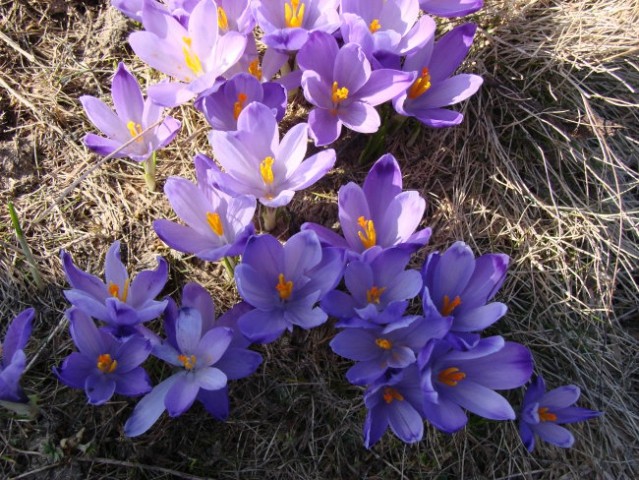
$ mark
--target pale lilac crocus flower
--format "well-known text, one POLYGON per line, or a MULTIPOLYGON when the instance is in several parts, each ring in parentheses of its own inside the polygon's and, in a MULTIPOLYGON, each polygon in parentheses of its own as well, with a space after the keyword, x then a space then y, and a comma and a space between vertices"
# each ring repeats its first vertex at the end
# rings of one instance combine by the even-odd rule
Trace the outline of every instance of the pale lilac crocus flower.
POLYGON ((126 147, 114 154, 114 152, 153 125, 161 120, 164 109, 156 104, 150 99, 144 99, 139 85, 135 78, 126 68, 124 64, 120 63, 112 81, 112 96, 115 109, 115 113, 104 102, 93 96, 81 96, 80 100, 89 119, 107 138, 90 133, 85 136, 84 143, 91 150, 102 155, 112 155, 117 158, 128 157, 137 162, 142 162, 148 159, 154 151, 164 147, 175 137, 180 126, 180 122, 169 116, 160 123, 138 138, 126 147))
POLYGON ((22 375, 26 367, 26 357, 23 350, 31 334, 32 328, 32 323, 35 313, 34 308, 28 308, 16 316, 9 324, 6 330, 3 342, 0 345, 0 401, 22 403, 27 402, 27 398, 19 383, 22 375))
POLYGON ((448 18, 455 17, 461 17, 477 11, 483 7, 483 0, 420 0, 419 2, 421 7, 426 13, 448 18))
POLYGON ((201 0, 194 8, 186 28, 169 14, 155 7, 145 4, 142 15, 146 31, 134 32, 129 37, 129 42, 136 54, 150 66, 176 79, 176 82, 165 82, 149 87, 149 95, 159 104, 167 106, 176 106, 187 102, 203 92, 216 86, 218 78, 240 59, 246 47, 246 37, 236 32, 229 32, 224 35, 219 34, 217 4, 212 0, 201 0))
POLYGON ((142 11, 145 4, 149 4, 161 10, 166 11, 179 20, 182 24, 186 25, 191 12, 199 0, 112 0, 111 5, 130 18, 138 22, 142 23, 142 11))
POLYGON ((280 142, 277 122, 270 108, 260 103, 253 102, 242 110, 238 118, 238 130, 234 132, 213 131, 208 135, 216 158, 225 170, 225 174, 213 167, 209 172, 216 186, 230 194, 251 195, 257 197, 262 204, 269 207, 280 207, 288 204, 296 191, 304 189, 313 184, 322 177, 332 168, 335 162, 335 151, 331 149, 321 151, 305 160, 308 141, 308 125, 304 123, 297 124, 288 131, 280 142))

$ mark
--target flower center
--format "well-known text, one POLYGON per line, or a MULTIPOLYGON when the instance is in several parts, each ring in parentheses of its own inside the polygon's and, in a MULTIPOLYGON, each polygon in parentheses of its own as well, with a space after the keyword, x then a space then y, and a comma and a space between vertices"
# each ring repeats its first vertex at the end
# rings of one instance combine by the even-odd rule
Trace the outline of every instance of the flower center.
POLYGON ((408 98, 413 99, 418 98, 431 88, 431 79, 428 67, 423 67, 422 70, 421 75, 416 79, 408 90, 408 98))
POLYGON ((358 225, 363 231, 358 232, 358 236, 364 247, 366 249, 370 248, 376 245, 376 233, 373 221, 371 220, 366 220, 364 216, 360 216, 358 219, 358 225))
POLYGON ((302 26, 305 9, 305 4, 300 2, 300 0, 291 0, 290 3, 285 3, 284 6, 285 22, 287 27, 292 28, 298 28, 302 26))
POLYGON ((113 373, 117 366, 117 361, 113 359, 109 354, 102 354, 98 356, 97 367, 101 372, 106 373, 113 373))
POLYGON ((241 112, 245 106, 246 105, 247 95, 244 93, 239 93, 237 97, 237 101, 234 103, 233 112, 234 120, 235 118, 236 122, 241 112))
POLYGON ((293 286, 294 285, 292 281, 286 281, 284 274, 280 273, 278 277, 278 283, 275 287, 279 295, 282 300, 288 300, 292 294, 293 286))
POLYGON ((196 75, 200 75, 204 72, 199 58, 192 50, 192 39, 186 36, 182 38, 184 45, 182 48, 182 50, 187 67, 196 75))
POLYGON ((440 312, 444 316, 450 316, 453 312, 462 302, 459 296, 455 296, 451 302, 449 295, 444 295, 443 301, 443 305, 440 312))
POLYGON ((393 400, 403 401, 404 399, 403 395, 402 395, 395 389, 391 387, 385 387, 383 391, 383 398, 386 403, 389 404, 393 402, 393 400))
POLYGON ((272 156, 268 156, 260 163, 259 167, 261 176, 265 184, 268 185, 273 184, 274 178, 272 167, 274 160, 272 156))
POLYGON ((390 340, 383 338, 377 338, 375 341, 376 345, 381 348, 385 350, 390 350, 392 347, 392 343, 390 340))
POLYGON ((120 295, 120 290, 118 285, 112 282, 109 283, 108 290, 110 295, 117 298, 123 302, 126 302, 128 294, 129 284, 129 280, 127 279, 124 284, 123 292, 120 295))
POLYGON ((228 19, 226 13, 222 7, 218 6, 217 10, 218 20, 218 25, 221 30, 226 31, 227 31, 229 26, 228 23, 228 19))
POLYGON ((178 360, 182 363, 185 369, 190 371, 191 370, 195 367, 196 361, 196 357, 195 355, 191 355, 187 356, 187 355, 182 354, 178 356, 178 360))
POLYGON ((338 82, 334 81, 332 85, 332 101, 334 104, 338 104, 342 102, 348 98, 349 91, 348 88, 344 87, 339 88, 338 82))
POLYGON ((223 225, 219 214, 215 212, 207 212, 206 216, 208 224, 212 231, 218 236, 222 236, 224 233, 223 225))
POLYGON ((368 303, 372 303, 379 304, 380 302, 380 298, 383 293, 386 289, 386 287, 382 287, 372 286, 366 293, 367 301, 368 303))
POLYGON ((260 81, 262 80, 262 70, 260 67, 259 63, 259 59, 256 58, 255 60, 251 61, 248 68, 248 72, 255 77, 260 81))
POLYGON ((379 19, 374 19, 370 22, 369 29, 371 33, 373 33, 377 32, 381 27, 381 25, 379 21, 379 19))
POLYGON ((546 421, 554 422, 557 420, 557 416, 549 411, 549 407, 542 407, 538 409, 538 414, 541 422, 548 422, 546 421))
MULTIPOLYGON (((127 129, 128 129, 131 136, 131 137, 135 137, 142 134, 143 130, 140 124, 132 121, 127 122, 127 129)), ((140 144, 143 140, 143 137, 139 136, 135 141, 140 144)))
POLYGON ((438 378, 439 381, 449 386, 455 386, 462 380, 466 377, 466 374, 462 372, 456 367, 449 367, 439 373, 438 378))

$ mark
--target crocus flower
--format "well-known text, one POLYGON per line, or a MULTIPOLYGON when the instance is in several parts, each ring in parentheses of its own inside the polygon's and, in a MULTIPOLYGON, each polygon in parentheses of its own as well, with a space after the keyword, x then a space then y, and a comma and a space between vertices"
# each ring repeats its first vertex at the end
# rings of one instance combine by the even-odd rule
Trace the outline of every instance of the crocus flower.
POLYGON ((375 246, 386 248, 396 245, 413 252, 428 242, 431 234, 430 227, 414 232, 422 219, 426 206, 425 201, 417 191, 402 191, 402 176, 396 159, 390 154, 385 154, 373 165, 364 182, 363 188, 351 182, 341 187, 338 194, 339 217, 344 239, 325 227, 311 223, 304 223, 301 230, 314 230, 324 244, 343 249, 355 254, 359 254, 375 246))
POLYGON ((252 102, 262 103, 271 109, 277 121, 281 121, 286 111, 287 99, 286 89, 281 85, 273 82, 261 83, 255 76, 248 73, 242 73, 234 76, 229 80, 222 84, 216 92, 200 97, 195 103, 195 107, 203 112, 208 122, 215 130, 230 131, 237 131, 238 118, 243 109, 252 102))
POLYGON ((419 0, 420 6, 425 12, 430 14, 448 18, 455 17, 461 17, 477 11, 483 7, 483 0, 419 0))
POLYGON ((139 396, 151 390, 151 385, 147 374, 140 364, 145 361, 151 351, 151 345, 147 340, 139 336, 133 336, 122 342, 103 329, 98 329, 92 319, 82 311, 73 307, 66 313, 69 319, 71 336, 79 351, 67 357, 59 369, 54 368, 54 372, 62 382, 71 387, 84 389, 90 404, 97 405, 104 404, 116 393, 128 396, 139 396))
POLYGON ((224 35, 220 35, 216 26, 218 22, 217 4, 212 0, 201 0, 193 9, 186 28, 168 13, 146 3, 142 11, 143 24, 146 30, 132 33, 129 37, 129 43, 137 55, 150 66, 176 79, 178 82, 166 82, 154 85, 149 88, 149 96, 160 104, 166 106, 175 106, 187 102, 202 92, 213 88, 219 76, 223 75, 241 56, 246 46, 246 37, 236 32, 229 32, 224 35))
POLYGON ((506 314, 508 306, 499 302, 488 303, 494 296, 504 282, 509 261, 508 256, 503 254, 484 254, 476 259, 471 249, 464 242, 456 242, 442 254, 438 252, 431 253, 427 258, 422 269, 425 290, 424 294, 443 316, 451 316, 453 320, 451 331, 465 348, 478 341, 479 335, 469 334, 485 329, 506 314))
POLYGON ((240 296, 255 309, 245 314, 238 321, 241 332, 252 341, 263 343, 269 343, 281 336, 286 329, 291 330, 295 324, 304 329, 309 329, 325 322, 328 316, 317 304, 326 293, 334 288, 341 278, 343 267, 342 255, 334 249, 323 249, 316 235, 312 232, 301 232, 294 235, 283 245, 270 235, 252 236, 247 245, 241 263, 235 270, 235 278, 240 296))
POLYGON ((471 46, 476 28, 475 24, 464 24, 455 28, 442 37, 438 42, 434 43, 434 29, 426 44, 407 57, 402 67, 404 71, 417 73, 417 77, 410 87, 394 99, 393 104, 397 112, 403 115, 415 117, 427 126, 438 128, 456 125, 462 122, 464 114, 443 108, 461 102, 475 93, 483 83, 483 79, 478 75, 468 74, 453 75, 466 56, 471 46))
POLYGON ((255 25, 255 21, 250 0, 216 0, 218 16, 218 25, 221 35, 234 31, 246 36, 251 36, 255 25))
POLYGON ((211 186, 209 172, 214 168, 212 160, 203 155, 197 155, 194 161, 196 170, 197 186, 182 177, 171 177, 167 180, 164 190, 171 205, 180 218, 187 222, 185 226, 163 219, 154 221, 153 225, 157 234, 167 245, 181 252, 191 253, 204 260, 215 261, 224 256, 232 256, 241 254, 248 239, 255 232, 252 221, 256 206, 255 197, 243 195, 232 197, 211 186))
POLYGON ((213 131, 208 135, 216 157, 226 172, 225 174, 213 167, 210 174, 216 186, 230 194, 254 195, 263 204, 270 207, 279 207, 288 204, 296 191, 304 189, 313 184, 329 171, 335 163, 335 151, 331 149, 321 151, 305 160, 308 140, 308 127, 306 123, 297 124, 289 130, 280 143, 277 122, 270 107, 254 101, 242 110, 238 118, 238 130, 234 132, 213 131))
POLYGON ((580 395, 580 388, 574 385, 568 385, 559 387, 547 392, 543 378, 539 375, 531 382, 526 391, 519 419, 519 434, 528 451, 533 452, 535 445, 535 434, 545 441, 562 448, 570 448, 574 443, 574 438, 571 432, 559 425, 579 422, 600 416, 602 412, 595 411, 574 406, 580 395))
POLYGON ((161 291, 168 279, 168 265, 162 257, 157 257, 158 265, 157 270, 147 270, 140 272, 131 282, 125 266, 120 261, 120 241, 115 241, 108 250, 105 260, 105 275, 106 283, 95 276, 78 269, 74 264, 70 255, 62 249, 61 257, 65 274, 72 288, 64 292, 68 301, 88 315, 108 323, 112 332, 120 337, 135 333, 140 323, 154 319, 162 313, 167 304, 167 300, 159 301, 153 300, 161 291))
POLYGON ((0 400, 4 401, 24 403, 28 400, 19 384, 23 372, 26 366, 26 357, 23 350, 31 334, 32 327, 32 323, 35 313, 34 308, 28 308, 16 316, 9 325, 5 333, 4 340, 0 345, 0 400))
POLYGON ((339 49, 336 39, 331 35, 321 32, 313 32, 297 56, 298 64, 303 72, 301 81, 305 98, 316 107, 309 114, 310 135, 318 146, 330 144, 339 138, 343 125, 352 130, 363 133, 372 133, 377 131, 380 125, 380 117, 374 107, 398 95, 410 86, 415 77, 413 72, 408 73, 387 69, 380 69, 372 72, 370 64, 361 48, 354 44, 349 44, 339 49))
MULTIPOLYGON (((95 97, 89 96, 81 96, 80 100, 90 120, 107 138, 90 133, 85 136, 84 143, 91 150, 102 155, 109 155, 136 136, 159 121, 162 117, 163 109, 148 99, 144 99, 139 85, 135 78, 126 68, 124 64, 120 63, 112 81, 112 96, 116 114, 102 101, 95 97)), ((154 151, 164 147, 175 137, 180 126, 180 122, 171 117, 166 117, 162 123, 151 129, 128 146, 113 155, 117 158, 126 157, 139 162, 145 161, 154 151)))
MULTIPOLYGON (((233 338, 233 330, 225 327, 214 327, 204 331, 202 316, 197 308, 184 307, 179 310, 174 324, 167 331, 170 336, 167 341, 154 347, 153 354, 177 368, 177 372, 159 384, 137 404, 132 415, 127 421, 124 428, 126 435, 132 437, 144 433, 155 423, 162 413, 166 409, 171 417, 179 416, 191 407, 196 399, 211 400, 207 397, 199 397, 201 391, 217 391, 226 387, 227 377, 224 372, 215 366, 225 353, 233 338)), ((208 410, 218 411, 218 407, 204 403, 208 410)))
POLYGON ((372 325, 389 323, 394 320, 404 312, 407 306, 408 300, 416 296, 422 289, 422 282, 418 272, 414 270, 405 270, 411 256, 411 252, 398 248, 393 248, 381 251, 379 246, 366 251, 362 258, 352 260, 347 266, 344 273, 344 279, 348 293, 337 290, 329 292, 321 302, 322 309, 331 316, 343 319, 339 326, 349 326, 361 319, 370 321, 372 325), (369 260, 369 255, 375 258, 369 260))
POLYGON ((418 361, 421 371, 422 390, 424 394, 424 416, 437 428, 450 434, 462 428, 467 422, 466 409, 483 417, 494 420, 514 420, 516 416, 513 409, 506 399, 495 391, 520 387, 528 381, 532 373, 533 364, 531 352, 522 345, 511 342, 505 342, 502 337, 495 336, 482 339, 469 351, 459 351, 445 340, 432 340, 420 353, 418 361))

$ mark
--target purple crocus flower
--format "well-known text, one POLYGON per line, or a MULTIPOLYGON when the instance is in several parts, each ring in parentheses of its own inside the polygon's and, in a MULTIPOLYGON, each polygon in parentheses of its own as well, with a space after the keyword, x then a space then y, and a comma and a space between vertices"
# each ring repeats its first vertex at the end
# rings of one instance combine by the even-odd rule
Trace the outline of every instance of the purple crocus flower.
POLYGON ((373 165, 364 182, 363 188, 351 182, 341 187, 338 193, 339 219, 345 239, 325 227, 311 223, 304 223, 301 230, 314 230, 324 244, 343 249, 355 254, 359 254, 374 246, 385 248, 398 245, 412 253, 428 242, 431 234, 431 228, 415 231, 422 219, 426 206, 425 201, 417 191, 402 191, 402 176, 396 159, 390 154, 385 154, 373 165))
POLYGON ((508 256, 503 254, 484 254, 476 259, 471 249, 464 242, 456 242, 442 254, 438 252, 431 253, 427 258, 422 269, 425 290, 424 294, 443 316, 453 317, 451 332, 456 336, 450 339, 459 342, 464 349, 479 341, 479 335, 469 333, 481 331, 494 323, 507 313, 507 308, 505 304, 497 302, 488 303, 494 296, 504 282, 509 261, 508 256))
POLYGON ((390 323, 404 312, 410 299, 416 296, 422 289, 422 281, 418 272, 414 270, 405 270, 411 256, 411 252, 398 248, 393 248, 382 251, 379 246, 367 250, 361 259, 352 260, 345 269, 344 278, 348 293, 337 290, 329 292, 320 303, 326 313, 343 321, 337 326, 359 325, 362 319, 371 325, 390 323))
POLYGON ((484 81, 479 75, 467 74, 453 75, 469 52, 477 26, 471 23, 458 26, 443 36, 438 42, 434 43, 434 28, 427 42, 418 50, 407 56, 402 70, 417 73, 417 78, 410 87, 392 101, 397 112, 403 115, 415 117, 427 126, 438 128, 457 125, 463 121, 463 114, 444 108, 462 101, 474 94, 484 81))
POLYGON ((196 399, 202 401, 207 409, 215 414, 220 413, 220 407, 214 404, 221 397, 226 398, 226 390, 219 396, 201 396, 200 392, 219 391, 227 386, 227 376, 217 365, 231 344, 234 334, 232 328, 211 326, 211 319, 215 312, 210 308, 211 298, 191 286, 192 293, 187 293, 186 303, 195 307, 182 307, 175 317, 169 313, 169 323, 165 324, 168 340, 154 347, 153 354, 177 368, 177 372, 154 387, 152 391, 139 402, 124 428, 126 435, 132 437, 144 433, 155 423, 162 413, 166 409, 171 417, 179 416, 191 407, 196 399), (198 307, 204 307, 205 321, 198 307))
POLYGON ((539 375, 531 382, 526 391, 519 419, 519 431, 521 439, 529 452, 533 452, 535 445, 535 434, 545 441, 562 448, 570 448, 574 443, 574 438, 571 432, 559 425, 579 422, 600 416, 603 412, 573 406, 580 396, 580 388, 574 385, 568 385, 559 387, 547 392, 543 378, 539 375))
POLYGON ((212 131, 208 136, 217 159, 227 173, 223 173, 215 168, 210 171, 211 178, 216 186, 230 194, 254 195, 261 203, 269 207, 280 207, 288 204, 296 191, 304 189, 313 184, 323 176, 332 168, 335 162, 335 151, 331 149, 321 151, 304 160, 306 154, 308 141, 308 125, 304 123, 297 124, 289 130, 280 143, 277 122, 270 107, 253 101, 240 114, 238 120, 238 131, 232 132, 212 131))
POLYGON ((246 36, 251 36, 255 25, 255 21, 250 0, 216 0, 218 16, 218 25, 221 34, 225 34, 229 32, 234 31, 246 36))
POLYGON ((419 0, 420 6, 426 13, 448 18, 457 17, 461 17, 477 11, 483 7, 483 0, 419 0))
POLYGON ((88 315, 107 323, 114 334, 121 336, 144 332, 139 331, 140 324, 158 317, 165 309, 167 302, 154 300, 168 280, 168 265, 162 257, 157 257, 158 265, 157 270, 147 270, 140 272, 131 282, 126 269, 120 259, 120 241, 115 241, 108 250, 105 260, 105 275, 106 283, 95 276, 78 269, 74 264, 70 255, 62 249, 61 257, 65 274, 72 288, 64 292, 68 301, 88 315))
POLYGON ((23 350, 31 334, 32 327, 32 323, 35 313, 34 308, 28 308, 17 315, 9 325, 5 333, 4 340, 0 345, 0 401, 17 402, 22 403, 27 402, 27 398, 19 384, 22 375, 26 366, 26 357, 23 350))
POLYGON ((175 106, 187 102, 202 92, 214 87, 219 76, 223 75, 241 56, 246 46, 246 37, 236 32, 229 32, 224 35, 220 35, 217 28, 218 18, 217 4, 212 0, 201 0, 193 9, 186 28, 168 13, 149 4, 144 5, 142 13, 143 24, 147 30, 132 33, 129 37, 129 43, 137 55, 150 66, 176 79, 178 82, 166 82, 154 85, 149 88, 149 96, 160 104, 166 106, 175 106))
POLYGON ((308 41, 297 55, 297 61, 303 73, 301 82, 306 99, 316 107, 309 114, 310 135, 318 146, 327 145, 338 139, 343 125, 352 130, 363 133, 372 133, 377 131, 380 125, 380 117, 374 107, 400 94, 413 82, 416 74, 387 69, 371 71, 371 66, 361 48, 355 44, 349 44, 339 49, 336 39, 331 35, 321 32, 314 32, 309 37, 308 41))
POLYGON ((54 368, 54 372, 62 382, 71 387, 84 389, 90 404, 101 405, 108 401, 114 393, 130 396, 139 396, 151 390, 151 386, 147 373, 140 365, 147 358, 151 351, 151 343, 139 336, 133 336, 124 341, 120 341, 103 329, 98 329, 92 319, 82 311, 73 307, 67 313, 70 324, 70 333, 78 350, 66 358, 59 369, 54 368))
MULTIPOLYGON (((92 96, 81 96, 80 100, 88 117, 97 128, 106 135, 106 138, 90 133, 85 136, 84 143, 91 150, 102 155, 109 155, 136 136, 159 121, 164 110, 149 99, 144 99, 139 85, 135 78, 126 68, 124 64, 120 63, 112 81, 112 96, 116 114, 102 101, 92 96)), ((128 157, 137 162, 145 161, 156 150, 162 148, 172 141, 180 127, 180 122, 171 117, 166 117, 162 123, 151 129, 128 146, 113 155, 117 158, 128 157)))
POLYGON ((182 177, 171 177, 167 180, 164 190, 171 205, 180 218, 187 222, 187 227, 164 219, 157 220, 152 223, 158 236, 171 247, 179 251, 193 254, 204 260, 215 261, 224 256, 232 256, 241 254, 249 237, 255 232, 252 221, 256 207, 255 197, 244 195, 232 197, 211 186, 209 174, 214 167, 212 160, 203 155, 197 155, 194 161, 196 170, 197 186, 182 177))
POLYGON ((419 354, 418 361, 422 374, 422 388, 424 395, 424 416, 437 428, 448 433, 459 431, 467 422, 466 409, 483 417, 494 420, 512 420, 516 418, 515 412, 506 399, 495 391, 520 387, 530 379, 533 367, 532 355, 529 350, 522 345, 511 342, 505 342, 502 337, 496 336, 480 340, 475 347, 467 351, 459 351, 445 340, 432 340, 419 354))
POLYGON ((235 270, 235 278, 240 296, 255 309, 245 314, 239 319, 238 324, 243 334, 254 342, 267 343, 274 341, 287 329, 292 330, 294 324, 304 329, 309 329, 325 322, 328 315, 316 305, 327 292, 334 288, 342 277, 343 263, 342 255, 335 249, 323 249, 316 235, 311 231, 296 233, 283 245, 270 235, 252 236, 247 245, 241 263, 235 270))
POLYGON ((280 84, 271 82, 261 83, 255 76, 248 73, 242 73, 236 75, 221 85, 217 91, 206 96, 200 97, 195 103, 195 107, 203 112, 208 122, 215 130, 228 131, 234 131, 238 129, 238 118, 243 109, 252 102, 262 103, 271 109, 277 121, 281 121, 286 111, 287 99, 286 89, 280 84))

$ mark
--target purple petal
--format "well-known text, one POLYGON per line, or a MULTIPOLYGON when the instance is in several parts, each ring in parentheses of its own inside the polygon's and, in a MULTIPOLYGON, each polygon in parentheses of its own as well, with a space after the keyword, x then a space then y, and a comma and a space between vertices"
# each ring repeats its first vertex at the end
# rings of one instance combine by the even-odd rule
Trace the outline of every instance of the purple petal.
POLYGON ((262 356, 256 352, 242 348, 228 348, 219 362, 216 362, 215 367, 223 371, 229 380, 235 380, 246 377, 255 372, 262 362, 262 356))
POLYGON ((117 362, 118 374, 122 374, 130 371, 137 367, 147 359, 151 351, 151 345, 144 338, 135 336, 120 344, 114 355, 114 357, 117 362))
POLYGON ((358 329, 347 329, 338 333, 330 343, 331 348, 336 354, 354 361, 368 361, 377 358, 380 354, 380 349, 375 343, 375 334, 370 332, 358 329))
POLYGON ((371 66, 364 53, 358 45, 352 43, 346 45, 339 50, 335 59, 332 75, 328 77, 323 78, 327 80, 331 78, 338 83, 338 88, 347 88, 350 96, 354 95, 364 86, 371 76, 371 66))
POLYGON ((184 308, 180 309, 176 323, 176 342, 182 354, 194 354, 196 351, 202 335, 202 320, 198 311, 191 308, 184 308))
POLYGON ((279 241, 270 235, 253 236, 248 243, 242 259, 242 264, 249 265, 258 268, 262 272, 266 272, 276 278, 279 273, 283 273, 284 263, 283 256, 284 252, 284 248, 279 241))
POLYGON ((115 392, 122 395, 129 396, 138 396, 150 392, 152 388, 149 378, 145 370, 141 367, 136 368, 118 376, 116 383, 115 392))
POLYGON ((456 313, 460 313, 465 310, 466 306, 482 305, 491 299, 502 285, 505 278, 509 262, 509 256, 502 254, 485 254, 476 259, 474 272, 467 285, 464 295, 464 304, 457 308, 456 313))
POLYGON ((483 330, 497 321, 507 313, 507 308, 505 304, 494 302, 487 305, 455 315, 453 330, 463 332, 471 332, 483 330))
MULTIPOLYGON (((93 373, 94 373, 97 367, 94 357, 89 357, 79 352, 73 352, 65 359, 62 365, 59 369, 53 369, 60 381, 73 388, 84 388, 86 378, 93 373)), ((7 371, 6 368, 3 373, 7 371)))
POLYGON ((579 422, 598 417, 602 415, 602 412, 592 410, 584 408, 576 407, 567 407, 553 412, 557 417, 556 423, 561 424, 566 424, 579 422))
POLYGON ((112 396, 115 391, 116 383, 112 377, 99 372, 90 375, 86 378, 84 387, 90 404, 95 405, 100 405, 106 403, 112 396))
POLYGON ((491 389, 470 380, 466 378, 453 387, 445 387, 445 393, 440 390, 440 394, 445 396, 470 411, 485 418, 496 420, 514 420, 516 415, 511 406, 506 399, 491 389))
POLYGON ((301 225, 301 231, 307 230, 311 230, 315 232, 323 245, 327 246, 340 248, 345 249, 349 248, 349 247, 345 239, 326 227, 313 223, 307 222, 301 225))
POLYGON ((106 347, 99 333, 98 329, 92 319, 82 311, 76 308, 73 308, 67 312, 70 324, 70 332, 74 342, 81 353, 91 358, 96 358, 100 355, 106 353, 106 347))
POLYGON ((420 5, 425 12, 439 16, 448 18, 453 17, 462 17, 481 9, 483 5, 483 0, 457 0, 453 1, 449 0, 421 0, 420 5))
POLYGON ((317 72, 323 78, 328 80, 332 78, 333 74, 334 59, 337 57, 339 50, 337 42, 333 36, 323 32, 312 32, 308 37, 306 44, 299 50, 296 59, 301 69, 305 71, 309 70, 317 72), (322 51, 321 55, 317 54, 322 51))
POLYGON ((202 331, 206 332, 215 326, 215 305, 211 296, 205 288, 194 282, 189 282, 184 287, 182 293, 182 306, 196 309, 200 314, 202 321, 202 331))
POLYGON ((364 426, 364 444, 367 449, 370 449, 372 445, 378 442, 385 432, 388 426, 388 419, 386 413, 383 411, 378 411, 381 409, 374 409, 377 411, 368 410, 364 426))
POLYGON ((581 393, 579 387, 572 385, 566 385, 554 389, 546 393, 540 400, 540 405, 544 407, 549 407, 551 411, 568 407, 574 404, 579 398, 581 393))
POLYGON ((63 292, 68 301, 75 307, 81 310, 85 313, 90 312, 92 316, 99 320, 106 321, 110 321, 110 315, 104 303, 97 300, 93 297, 80 290, 73 289, 63 292))
POLYGON ((126 69, 124 63, 120 62, 112 82, 112 96, 115 108, 118 115, 124 122, 130 121, 137 123, 141 123, 144 106, 144 101, 140 87, 134 76, 126 69))
MULTIPOLYGON (((92 134, 87 134, 83 141, 87 148, 94 152, 104 156, 109 155, 122 146, 124 142, 112 140, 92 134)), ((114 155, 114 158, 121 158, 127 156, 127 152, 128 148, 125 148, 114 155)))
POLYGON ((305 123, 300 123, 291 128, 284 136, 275 154, 277 160, 284 162, 285 172, 284 177, 288 179, 296 171, 306 155, 308 140, 308 125, 305 123))
POLYGON ((385 102, 404 92, 411 85, 415 78, 415 72, 401 72, 396 70, 384 69, 372 71, 369 81, 357 92, 357 99, 370 105, 375 106, 385 102))
POLYGON ((328 149, 319 152, 305 160, 293 173, 281 187, 293 190, 300 190, 305 189, 317 182, 321 178, 334 166, 336 159, 335 151, 332 149, 328 149))
POLYGON ((552 422, 541 422, 533 427, 535 433, 539 435, 542 440, 562 448, 571 448, 575 440, 571 432, 564 428, 552 422))
POLYGON ((467 74, 459 74, 433 86, 428 92, 420 97, 415 101, 415 105, 422 109, 433 109, 453 105, 462 101, 474 94, 483 83, 483 79, 477 75, 467 74))
POLYGON ((1 344, 2 350, 2 356, 4 365, 10 362, 16 352, 24 348, 28 340, 32 330, 32 321, 35 315, 35 310, 32 308, 28 308, 17 315, 9 325, 5 334, 4 342, 1 344))
POLYGON ((70 284, 73 288, 85 292, 98 300, 103 301, 108 295, 107 289, 104 283, 97 277, 78 269, 74 264, 71 257, 66 251, 62 250, 61 255, 64 270, 67 278, 70 284))
POLYGON ((352 130, 362 133, 375 133, 379 128, 381 120, 375 108, 367 103, 358 101, 355 101, 348 105, 339 108, 337 112, 340 121, 347 127, 352 130))
POLYGON ((296 325, 303 329, 308 329, 313 328, 326 322, 328 315, 319 307, 311 308, 305 303, 299 302, 296 304, 289 304, 287 309, 284 312, 284 318, 290 329, 290 325, 296 325))
POLYGON ((126 268, 121 261, 120 256, 120 241, 115 241, 108 250, 105 259, 105 277, 107 285, 109 286, 113 284, 119 287, 121 295, 125 287, 125 284, 129 277, 126 268))
POLYGON ((197 96, 186 84, 178 82, 168 82, 164 81, 147 87, 148 95, 153 101, 162 106, 167 107, 173 107, 181 105, 188 102, 197 96))
POLYGON ((275 287, 279 283, 275 280, 277 276, 265 275, 263 271, 261 272, 254 268, 249 263, 245 263, 245 258, 243 263, 237 266, 235 272, 236 285, 239 293, 243 300, 252 306, 265 310, 269 310, 276 306, 279 298, 275 287))
POLYGON ((466 373, 467 377, 491 389, 510 389, 519 387, 525 384, 530 378, 533 368, 533 362, 531 353, 525 346, 512 342, 506 342, 503 348, 492 354, 463 363, 462 370, 466 373))
POLYGON ((346 377, 349 382, 355 385, 359 385, 363 386, 371 384, 384 375, 388 367, 386 363, 377 360, 358 362, 346 372, 346 377))
POLYGON ((432 128, 444 128, 459 125, 463 120, 463 115, 455 111, 441 108, 416 108, 411 107, 409 114, 415 116, 419 121, 432 128))
POLYGON ((391 405, 387 410, 389 424, 394 433, 403 441, 407 443, 412 443, 420 441, 423 435, 423 421, 420 415, 410 403, 406 401, 393 401, 391 405))
POLYGON ((428 66, 432 85, 453 75, 463 61, 472 45, 473 39, 477 26, 471 23, 458 26, 440 38, 435 45, 431 59, 428 66))
POLYGON ((229 415, 229 405, 228 390, 226 386, 217 390, 208 390, 200 389, 196 397, 203 405, 207 412, 215 418, 222 421, 227 419, 229 415))
POLYGON ((195 375, 199 388, 206 390, 218 390, 225 387, 227 383, 227 377, 222 371, 217 368, 211 367, 206 367, 196 370, 195 375))
POLYGON ((255 309, 243 315, 238 321, 238 325, 242 333, 250 340, 257 343, 269 343, 279 338, 287 327, 283 312, 279 310, 265 311, 255 309))
POLYGON ((298 278, 310 269, 319 264, 322 258, 322 249, 318 238, 314 232, 310 231, 303 231, 292 236, 286 243, 284 247, 284 259, 283 272, 286 279, 294 278, 298 278))
POLYGON ((332 94, 331 85, 314 71, 307 71, 302 74, 301 83, 305 98, 312 104, 321 108, 331 110, 334 108, 332 98, 332 94))
MULTIPOLYGON (((358 235, 361 230, 358 223, 358 217, 363 216, 366 220, 371 219, 367 198, 361 188, 357 185, 351 182, 341 187, 338 192, 339 219, 344 236, 350 247, 358 252, 365 250, 363 245, 358 235)), ((380 227, 376 225, 376 228, 380 227)))
POLYGON ((168 412, 171 417, 176 417, 180 415, 190 408, 194 401, 200 388, 198 383, 194 374, 188 373, 185 375, 179 376, 177 380, 168 391, 164 400, 164 403, 168 412))
POLYGON ((356 315, 354 310, 355 306, 353 298, 349 295, 343 292, 336 290, 327 293, 325 297, 321 301, 321 307, 329 316, 341 319, 346 319, 356 315))
POLYGON ((165 409, 165 398, 168 392, 173 386, 183 375, 173 375, 156 386, 138 402, 131 416, 125 424, 124 429, 125 436, 132 437, 138 436, 146 432, 157 420, 165 409))
POLYGON ((161 257, 157 257, 158 267, 154 270, 146 270, 139 273, 131 283, 129 297, 129 303, 135 307, 140 307, 150 300, 154 299, 161 291, 164 287, 168 279, 168 263, 161 257))
POLYGON ((210 366, 216 363, 224 354, 233 338, 233 332, 231 329, 224 327, 215 327, 205 333, 198 343, 197 348, 193 352, 198 359, 198 364, 200 364, 200 359, 202 365, 210 366))
POLYGON ((466 413, 455 403, 440 395, 438 403, 425 402, 423 407, 425 416, 429 422, 438 429, 447 433, 453 433, 459 430, 465 426, 468 420, 466 413))
POLYGON ((90 121, 103 133, 108 137, 114 139, 129 139, 130 135, 123 120, 118 117, 105 103, 94 97, 85 95, 79 98, 90 121))
POLYGON ((338 116, 330 112, 328 109, 316 108, 309 113, 308 120, 310 128, 309 134, 314 141, 316 146, 324 146, 332 143, 339 138, 341 131, 342 123, 338 116))
POLYGON ((520 437, 524 445, 530 453, 534 450, 535 442, 533 431, 531 429, 524 421, 520 421, 519 424, 519 429, 518 429, 520 437))

